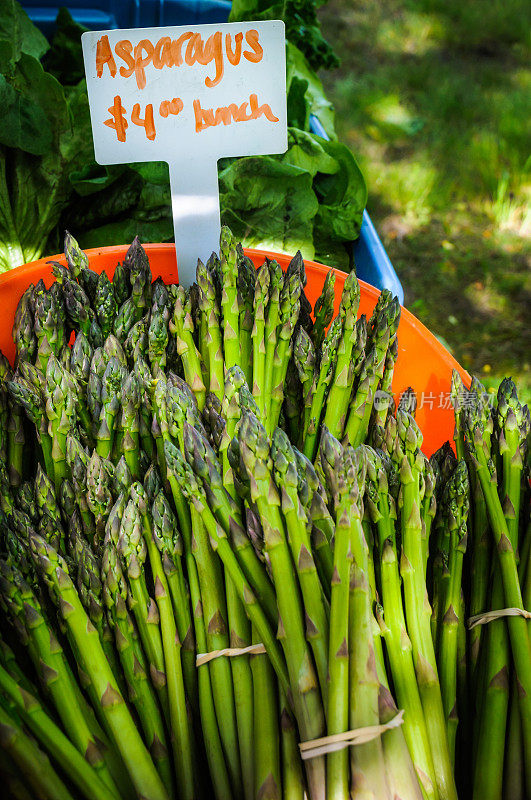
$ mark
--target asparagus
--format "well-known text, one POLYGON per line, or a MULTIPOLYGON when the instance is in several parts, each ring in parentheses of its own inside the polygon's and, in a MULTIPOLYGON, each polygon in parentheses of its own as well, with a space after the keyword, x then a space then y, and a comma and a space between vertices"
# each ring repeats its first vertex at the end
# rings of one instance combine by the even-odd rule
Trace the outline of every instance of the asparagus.
MULTIPOLYGON (((349 624, 349 592, 352 562, 350 511, 352 501, 357 502, 357 496, 350 497, 347 485, 339 487, 335 498, 336 514, 336 521, 334 545, 334 565, 331 586, 330 630, 329 641, 329 682, 327 716, 327 731, 330 736, 348 730, 349 718, 349 624)), ((327 756, 327 796, 341 798, 349 798, 349 758, 348 749, 344 749, 331 753, 327 756)), ((341 454, 335 450, 333 440, 328 434, 327 430, 323 429, 321 441, 321 458, 333 459, 334 467, 340 467, 341 454)))
POLYGON ((168 581, 178 633, 182 648, 181 652, 184 676, 187 694, 194 708, 198 707, 198 695, 195 656, 196 651, 193 630, 193 623, 190 608, 189 590, 184 576, 182 560, 183 552, 183 543, 174 514, 163 492, 159 491, 154 498, 152 506, 153 532, 154 540, 161 554, 164 571, 168 581))
POLYGON ((0 744, 3 749, 18 767, 31 787, 35 797, 39 800, 74 800, 73 796, 54 770, 47 757, 17 723, 6 711, 2 704, 0 704, 0 744))
MULTIPOLYGON (((305 640, 302 605, 288 547, 284 525, 280 512, 280 498, 272 483, 272 477, 267 464, 269 445, 265 430, 253 414, 247 411, 242 418, 238 437, 242 461, 249 476, 254 476, 251 485, 251 496, 259 511, 264 529, 265 547, 269 560, 276 590, 280 621, 279 634, 285 654, 293 695, 294 706, 301 736, 303 740, 316 738, 322 734, 324 726, 324 715, 318 688, 318 683, 308 646, 305 640)), ((325 791, 323 758, 315 758, 307 766, 307 773, 311 791, 319 798, 325 791)))
POLYGON ((289 360, 291 356, 292 340, 300 309, 301 281, 298 273, 286 274, 280 296, 280 302, 277 339, 274 353, 271 383, 271 396, 270 403, 265 416, 268 430, 271 434, 277 425, 284 396, 284 387, 289 360))
POLYGON ((337 355, 337 349, 341 334, 342 326, 340 317, 336 317, 329 328, 321 349, 321 357, 318 371, 316 370, 307 427, 304 431, 303 442, 303 452, 312 462, 315 457, 320 434, 319 425, 322 412, 329 386, 334 372, 337 355))
POLYGON ((172 318, 170 322, 170 331, 175 337, 177 351, 181 358, 186 380, 194 393, 200 410, 204 407, 206 390, 203 380, 200 356, 192 336, 193 325, 190 302, 183 287, 178 287, 176 299, 172 318))
POLYGON ((273 375, 275 350, 277 342, 277 330, 280 319, 280 298, 284 281, 284 277, 280 266, 276 260, 266 261, 266 265, 269 271, 269 286, 267 308, 265 316, 264 338, 265 350, 264 381, 261 389, 264 393, 266 398, 270 398, 273 387, 273 375))
POLYGON ((314 307, 314 313, 315 321, 311 336, 315 349, 318 350, 322 345, 325 335, 326 330, 332 320, 334 307, 336 274, 334 270, 329 270, 326 275, 321 294, 317 300, 314 307))
POLYGON ((205 319, 205 330, 204 343, 208 353, 209 375, 209 391, 221 400, 223 396, 224 372, 222 334, 220 326, 220 314, 217 302, 216 291, 213 277, 208 268, 199 260, 197 267, 197 279, 199 287, 199 304, 202 315, 205 319))
POLYGON ((239 316, 239 339, 240 349, 239 358, 248 385, 252 385, 252 331, 254 322, 253 313, 254 297, 256 278, 256 272, 253 262, 243 252, 241 245, 237 245, 238 262, 238 274, 237 281, 239 316))
POLYGON ((436 798, 435 774, 424 714, 415 673, 411 641, 407 633, 402 601, 395 528, 396 514, 396 504, 389 483, 396 479, 391 462, 365 445, 364 451, 366 462, 366 503, 373 522, 377 526, 379 565, 382 611, 379 616, 379 623, 382 628, 398 703, 405 711, 403 731, 425 798, 436 798))
POLYGON ((237 279, 238 273, 236 244, 228 227, 222 227, 220 237, 220 261, 222 281, 221 305, 223 332, 223 341, 225 365, 227 369, 239 363, 240 359, 239 336, 239 311, 237 287, 237 279))
POLYGON ((316 666, 323 702, 326 703, 328 692, 328 643, 329 637, 328 604, 322 590, 312 553, 312 549, 307 529, 306 515, 298 496, 298 478, 295 457, 287 436, 284 432, 277 428, 272 436, 271 457, 277 489, 281 494, 281 507, 286 527, 289 532, 289 544, 298 579, 305 611, 306 634, 311 646, 316 666))
POLYGON ((82 660, 83 667, 88 673, 100 700, 101 710, 107 721, 123 760, 137 792, 147 798, 159 798, 167 800, 167 794, 124 701, 100 643, 97 632, 89 621, 67 570, 66 564, 59 554, 41 538, 35 535, 30 538, 30 545, 37 569, 47 584, 52 598, 59 608, 61 616, 82 660))
MULTIPOLYGON (((485 432, 478 405, 466 410, 463 421, 467 448, 475 466, 485 499, 498 556, 506 607, 524 608, 518 576, 515 553, 495 483, 495 468, 489 457, 488 449, 484 437, 485 432)), ((528 707, 531 702, 531 662, 527 624, 521 616, 509 617, 507 621, 511 646, 517 678, 522 688, 519 694, 525 752, 531 757, 530 749, 531 743, 531 713, 528 707)))
MULTIPOLYGON (((63 768, 82 795, 90 800, 119 800, 120 795, 112 780, 107 784, 91 765, 92 753, 81 754, 47 714, 37 698, 19 687, 17 682, 0 666, 0 689, 14 704, 20 716, 37 738, 40 743, 63 768)), ((96 760, 100 759, 96 748, 95 755, 96 760)))
POLYGON ((446 489, 447 493, 446 504, 447 523, 450 533, 450 556, 449 565, 450 579, 444 603, 442 622, 438 647, 438 665, 441 678, 441 692, 447 725, 450 754, 453 764, 455 760, 455 743, 457 727, 457 643, 458 625, 461 608, 460 600, 463 562, 463 556, 466 549, 467 537, 468 495, 468 474, 465 461, 460 461, 446 489))
MULTIPOLYGON (((253 755, 252 768, 254 783, 252 797, 266 797, 275 800, 281 800, 280 747, 279 726, 277 692, 274 679, 274 674, 266 656, 257 654, 251 655, 252 683, 254 694, 253 736, 251 742, 253 755)), ((254 640, 259 641, 255 635, 254 640)))
POLYGON ((422 525, 420 515, 420 475, 423 464, 419 449, 422 441, 422 435, 412 417, 407 412, 397 411, 397 434, 394 454, 400 470, 401 488, 401 507, 400 512, 402 541, 401 573, 403 582, 407 629, 411 640, 415 665, 433 759, 436 783, 440 798, 457 798, 446 731, 446 726, 430 624, 431 610, 427 596, 423 563, 421 536, 422 525))
POLYGON ((34 330, 34 321, 33 317, 35 288, 32 283, 22 295, 17 306, 15 314, 12 332, 12 336, 16 347, 16 367, 21 362, 25 361, 32 362, 36 351, 37 341, 34 330))
POLYGON ((148 661, 151 680, 156 690, 167 722, 170 718, 170 709, 163 647, 160 626, 159 612, 154 600, 149 596, 142 568, 147 557, 147 548, 143 535, 140 517, 134 503, 130 500, 125 506, 121 520, 117 544, 127 578, 130 592, 129 605, 135 619, 142 644, 148 661))
POLYGON ((195 795, 195 780, 193 762, 193 750, 192 737, 186 711, 185 693, 181 659, 181 643, 178 637, 168 582, 162 564, 162 560, 154 539, 148 508, 148 498, 141 484, 137 482, 131 486, 131 500, 137 513, 132 522, 135 530, 140 523, 140 519, 154 583, 155 598, 159 612, 168 695, 171 736, 178 783, 182 797, 192 799, 195 795))
POLYGON ((127 608, 127 585, 121 568, 115 543, 109 537, 106 541, 101 564, 101 573, 103 585, 103 596, 109 621, 114 630, 116 647, 127 684, 129 700, 134 704, 152 758, 169 796, 172 796, 172 779, 166 734, 159 707, 152 685, 148 676, 149 670, 135 627, 127 608))
POLYGON ((253 356, 252 360, 253 368, 253 378, 252 393, 259 409, 260 416, 264 419, 268 400, 263 390, 265 383, 266 355, 265 325, 266 311, 268 303, 270 284, 270 271, 266 261, 257 272, 254 297, 254 322, 252 332, 252 338, 253 356))
POLYGON ((334 437, 339 438, 343 435, 354 376, 353 352, 355 344, 356 318, 359 304, 360 292, 359 285, 355 273, 351 272, 346 278, 342 294, 339 313, 342 319, 342 333, 337 348, 337 358, 333 378, 327 400, 326 410, 323 423, 334 437))

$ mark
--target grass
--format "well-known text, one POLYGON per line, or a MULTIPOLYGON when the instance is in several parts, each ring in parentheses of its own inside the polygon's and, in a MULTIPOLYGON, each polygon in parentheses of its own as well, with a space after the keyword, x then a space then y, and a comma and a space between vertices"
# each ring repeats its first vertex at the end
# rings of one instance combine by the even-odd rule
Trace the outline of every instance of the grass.
POLYGON ((369 184, 368 208, 406 292, 406 304, 449 348, 466 369, 477 374, 490 387, 505 375, 512 375, 526 398, 531 398, 530 337, 531 280, 529 239, 531 234, 529 128, 531 77, 527 59, 529 40, 531 6, 523 0, 477 0, 472 4, 459 0, 330 0, 320 13, 324 34, 332 42, 341 60, 341 68, 322 76, 328 93, 335 106, 337 133, 355 152, 369 184))

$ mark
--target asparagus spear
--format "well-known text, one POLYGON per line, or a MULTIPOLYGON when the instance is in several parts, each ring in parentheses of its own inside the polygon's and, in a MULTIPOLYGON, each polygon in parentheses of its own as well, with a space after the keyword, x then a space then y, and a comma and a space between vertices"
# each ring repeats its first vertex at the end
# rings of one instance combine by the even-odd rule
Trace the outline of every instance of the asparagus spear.
POLYGON ((67 436, 74 423, 74 408, 75 398, 70 394, 65 371, 52 353, 47 361, 45 384, 46 414, 48 421, 48 432, 52 441, 53 476, 56 492, 58 492, 63 479, 68 477, 66 458, 66 442, 67 436))
POLYGON ((238 294, 239 319, 240 361, 248 385, 252 385, 252 331, 254 322, 253 313, 254 297, 256 278, 256 271, 252 260, 244 255, 242 246, 237 244, 238 264, 237 286, 238 294))
POLYGON ((271 397, 269 406, 266 410, 266 421, 268 430, 271 434, 277 425, 284 396, 284 385, 292 348, 292 339, 299 315, 301 290, 302 288, 300 275, 294 272, 292 275, 286 274, 280 297, 280 304, 276 346, 275 346, 271 384, 271 397))
POLYGON ((230 231, 227 227, 222 227, 220 237, 220 261, 222 281, 221 304, 225 367, 229 369, 240 362, 239 327, 239 312, 237 286, 237 279, 238 273, 236 244, 230 231))
POLYGON ((171 766, 163 720, 153 687, 148 676, 149 669, 133 622, 127 608, 127 585, 121 568, 115 543, 109 537, 104 548, 101 566, 101 573, 103 585, 103 596, 109 621, 114 630, 116 647, 127 684, 129 700, 134 704, 152 759, 170 797, 173 793, 171 766))
POLYGON ((155 588, 155 598, 158 606, 164 655, 164 661, 167 684, 174 760, 180 792, 183 798, 195 798, 196 778, 194 772, 192 735, 187 716, 184 684, 181 659, 181 643, 178 637, 172 606, 168 582, 162 564, 162 560, 154 539, 150 516, 148 512, 148 498, 141 484, 137 482, 131 486, 131 500, 137 512, 137 517, 133 522, 135 529, 141 520, 142 532, 146 546, 155 588))
POLYGON ((334 308, 336 274, 334 270, 329 270, 326 275, 321 294, 317 300, 314 307, 314 313, 315 321, 311 336, 315 349, 319 350, 324 340, 326 330, 332 320, 334 308))
POLYGON ((266 361, 265 319, 268 302, 270 285, 270 271, 266 261, 257 272, 254 297, 254 322, 252 333, 253 356, 252 360, 253 368, 253 377, 252 394, 258 406, 261 417, 264 418, 266 411, 266 405, 270 399, 264 394, 266 361))
POLYGON ((118 310, 118 306, 113 286, 110 281, 105 271, 102 271, 98 277, 96 287, 94 306, 98 322, 102 331, 104 339, 112 332, 115 319, 118 310))
POLYGON ((181 358, 186 380, 194 393, 200 410, 204 408, 206 390, 203 380, 200 356, 192 336, 193 327, 190 302, 183 287, 178 287, 176 299, 172 318, 170 322, 170 331, 175 337, 178 352, 181 358))
POLYGON ((319 427, 322 411, 330 384, 334 372, 337 355, 337 350, 342 328, 341 319, 338 315, 333 321, 327 333, 321 349, 321 356, 318 370, 315 377, 307 429, 304 431, 303 446, 303 454, 313 461, 315 457, 320 434, 319 427))
POLYGON ((377 527, 381 601, 383 605, 383 621, 380 613, 380 624, 382 628, 398 703, 405 711, 403 731, 425 798, 436 798, 438 794, 435 785, 435 771, 414 666, 411 641, 407 633, 402 601, 395 528, 396 514, 396 504, 388 483, 397 479, 390 461, 385 461, 382 455, 365 445, 364 450, 366 465, 366 503, 373 522, 377 527))
POLYGON ((421 538, 422 525, 420 515, 420 478, 423 462, 420 452, 422 434, 412 417, 407 412, 397 411, 397 433, 394 454, 400 470, 401 488, 401 507, 400 511, 402 542, 401 573, 403 582, 407 626, 412 645, 417 678, 423 706, 435 771, 436 783, 440 798, 456 798, 456 792, 446 731, 446 726, 430 624, 431 610, 427 596, 421 538))
POLYGON ((447 487, 446 507, 447 523, 450 533, 450 557, 449 566, 450 578, 444 604, 438 651, 438 664, 441 677, 441 692, 447 725, 450 754, 453 764, 455 760, 455 745, 457 726, 457 633, 461 605, 460 600, 463 563, 463 558, 467 542, 468 494, 469 488, 466 462, 460 461, 447 487))
MULTIPOLYGON (((334 499, 336 519, 331 587, 330 627, 328 660, 329 664, 329 682, 327 716, 327 731, 330 736, 348 730, 349 720, 349 634, 348 630, 349 606, 349 591, 352 562, 350 512, 352 501, 356 502, 358 498, 349 496, 348 487, 343 484, 338 490, 334 499)), ((327 796, 341 798, 349 798, 349 759, 348 748, 330 753, 327 757, 327 796)), ((320 457, 333 463, 334 467, 340 468, 341 454, 334 446, 334 441, 324 427, 321 439, 320 450, 320 457)))
POLYGON ((354 366, 352 357, 355 345, 356 319, 359 304, 360 290, 355 272, 351 272, 346 278, 340 303, 339 314, 342 319, 342 334, 337 346, 337 358, 333 378, 328 396, 323 424, 329 429, 331 435, 337 438, 341 437, 345 428, 347 412, 354 379, 354 366))
POLYGON ((59 608, 69 635, 72 639, 100 699, 101 709, 113 734, 114 740, 138 793, 146 797, 167 800, 167 794, 124 701, 101 646, 97 632, 90 623, 67 571, 66 563, 56 551, 39 537, 35 535, 30 538, 30 545, 37 569, 47 584, 52 598, 59 608))
MULTIPOLYGON (((253 797, 266 797, 272 800, 281 800, 280 747, 279 725, 277 691, 272 668, 265 655, 253 654, 251 657, 252 683, 254 694, 253 736, 251 740, 252 750, 252 771, 254 775, 253 797)), ((256 634, 253 638, 255 643, 259 641, 256 634)))
MULTIPOLYGON (((323 734, 324 716, 315 670, 305 637, 302 605, 287 542, 284 524, 280 512, 280 498, 273 485, 271 473, 268 466, 269 444, 265 430, 252 413, 246 412, 242 418, 238 437, 242 461, 251 480, 251 496, 258 508, 264 529, 265 547, 269 560, 276 590, 280 621, 280 634, 289 673, 299 730, 303 740, 315 738, 323 734)), ((307 763, 307 773, 310 786, 316 797, 324 796, 325 787, 323 758, 316 758, 307 763)))
POLYGON ((35 797, 39 800, 74 800, 72 795, 51 765, 47 757, 6 710, 3 703, 0 703, 0 745, 18 767, 31 787, 35 797))
POLYGON ((205 319, 205 343, 208 353, 209 375, 209 391, 221 400, 223 396, 224 376, 224 367, 222 337, 220 325, 220 312, 218 307, 214 279, 208 268, 198 259, 197 272, 197 279, 199 287, 199 302, 201 313, 205 319))
POLYGON ((277 329, 279 324, 280 314, 280 298, 284 280, 282 270, 277 261, 273 260, 272 261, 266 260, 266 264, 269 270, 269 287, 267 307, 265 315, 264 340, 265 350, 264 382, 262 388, 266 398, 270 398, 273 387, 273 377, 275 349, 277 344, 277 329))
POLYGON ((117 544, 127 578, 130 592, 129 605, 135 619, 142 644, 149 663, 150 676, 158 696, 167 724, 170 719, 170 712, 165 664, 158 609, 153 599, 149 596, 145 581, 145 575, 142 568, 147 557, 147 549, 142 532, 142 527, 138 512, 133 502, 129 501, 126 505, 121 520, 119 537, 117 544))
POLYGON ((306 515, 298 496, 298 478, 294 452, 285 433, 277 428, 273 435, 270 454, 273 465, 274 477, 278 490, 281 494, 281 509, 289 535, 289 545, 297 573, 305 611, 306 632, 314 657, 323 701, 326 705, 328 693, 328 668, 329 612, 328 603, 321 588, 308 533, 306 515))
POLYGON ((32 283, 22 295, 17 306, 15 314, 12 332, 12 336, 16 347, 16 366, 23 361, 32 362, 37 348, 37 341, 34 330, 34 321, 33 317, 34 301, 34 294, 35 288, 32 283))

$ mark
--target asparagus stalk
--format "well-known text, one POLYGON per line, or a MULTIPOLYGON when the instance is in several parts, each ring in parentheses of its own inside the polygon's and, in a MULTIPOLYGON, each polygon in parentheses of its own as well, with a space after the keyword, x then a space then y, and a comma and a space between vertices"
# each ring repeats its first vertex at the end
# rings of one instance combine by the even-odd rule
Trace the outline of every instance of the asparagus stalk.
POLYGON ((450 531, 450 560, 449 565, 450 579, 445 598, 438 650, 438 664, 441 677, 441 691, 447 726, 450 755, 453 765, 455 762, 455 746, 457 727, 457 641, 459 617, 461 613, 461 604, 460 600, 463 563, 463 558, 467 542, 468 494, 469 488, 466 462, 460 461, 447 487, 446 510, 448 527, 450 531))
POLYGON ((337 348, 337 358, 333 378, 327 400, 326 410, 323 423, 334 437, 340 438, 344 431, 354 376, 352 357, 355 344, 356 318, 359 304, 360 290, 355 272, 351 272, 346 278, 342 294, 339 313, 342 319, 342 333, 337 348))
POLYGON ((199 260, 197 267, 197 280, 199 287, 199 304, 202 315, 205 319, 205 335, 204 342, 208 353, 209 375, 209 391, 221 400, 223 396, 224 378, 224 368, 222 334, 220 326, 220 314, 217 302, 216 291, 213 277, 208 268, 199 260))
POLYGON ((48 758, 7 712, 0 702, 0 744, 3 749, 18 767, 31 787, 35 797, 39 800, 74 800, 72 795, 51 765, 48 758))
MULTIPOLYGON (((163 568, 161 556, 154 540, 150 516, 148 512, 148 498, 141 484, 137 482, 131 486, 131 501, 134 505, 141 523, 155 589, 155 598, 159 612, 169 704, 171 737, 178 784, 183 798, 194 798, 196 779, 194 773, 192 735, 187 716, 184 683, 181 659, 181 643, 178 636, 171 600, 168 582, 163 568)), ((138 523, 138 517, 134 522, 135 528, 138 523)))
POLYGON ((267 428, 271 434, 278 423, 280 412, 284 397, 284 387, 288 365, 291 356, 292 340, 300 309, 301 281, 298 272, 291 275, 286 274, 280 297, 279 321, 276 346, 274 353, 271 386, 272 391, 269 406, 266 410, 266 420, 267 428))
POLYGON ((381 599, 383 606, 383 618, 379 620, 382 628, 398 703, 405 711, 403 731, 425 798, 436 798, 438 794, 435 785, 435 774, 424 714, 416 678, 411 641, 407 633, 402 600, 395 527, 396 509, 394 498, 389 488, 389 481, 394 479, 393 468, 390 462, 385 462, 380 454, 366 446, 364 450, 367 470, 366 477, 366 502, 371 517, 377 528, 381 599))
MULTIPOLYGON (((280 497, 274 487, 268 464, 269 444, 265 430, 252 413, 248 412, 243 415, 239 431, 239 442, 241 457, 251 481, 251 496, 259 511, 264 531, 265 547, 269 560, 276 590, 280 621, 280 636, 284 650, 293 694, 293 700, 301 737, 305 740, 316 738, 324 732, 324 715, 315 670, 305 637, 302 605, 285 533, 285 529, 280 510, 280 497)), ((316 758, 307 763, 307 774, 313 798, 323 797, 325 789, 324 768, 323 758, 316 758)))
POLYGON ((152 508, 153 530, 154 539, 161 554, 163 567, 168 581, 178 633, 182 648, 181 652, 184 676, 187 695, 194 709, 198 708, 198 695, 196 661, 196 650, 193 629, 193 622, 190 607, 190 596, 183 569, 183 544, 182 537, 178 529, 176 518, 163 492, 159 491, 153 501, 152 508))
POLYGON ((129 699, 134 705, 140 721, 144 737, 155 765, 170 797, 173 795, 172 776, 165 730, 156 696, 148 675, 148 666, 133 622, 127 608, 127 585, 121 568, 115 543, 109 537, 106 541, 101 566, 103 586, 103 596, 109 620, 114 630, 116 647, 127 684, 129 699))
POLYGON ((304 432, 303 445, 303 452, 312 462, 315 457, 320 434, 319 426, 325 400, 335 368, 337 350, 342 328, 341 319, 338 315, 333 321, 328 331, 322 346, 319 369, 316 373, 307 427, 304 432))
MULTIPOLYGON (((254 783, 253 796, 271 798, 271 800, 281 800, 282 794, 280 755, 280 739, 277 690, 274 679, 274 673, 266 655, 254 654, 251 657, 252 681, 254 697, 253 736, 251 741, 254 745, 253 749, 252 768, 254 783)), ((259 641, 258 637, 253 635, 254 644, 259 641)))
POLYGON ((441 800, 448 798, 456 799, 456 792, 446 731, 446 726, 430 624, 431 610, 427 596, 423 563, 421 535, 422 525, 420 515, 420 475, 423 464, 419 449, 422 441, 422 435, 412 417, 407 412, 397 411, 397 436, 395 442, 395 457, 399 464, 401 484, 401 513, 402 553, 400 566, 403 583, 407 626, 412 645, 417 678, 423 706, 435 771, 436 783, 441 800))
POLYGON ((267 404, 269 400, 264 391, 265 382, 266 354, 265 321, 270 285, 270 271, 266 261, 257 272, 254 299, 254 322, 252 332, 253 362, 253 378, 252 393, 259 409, 261 418, 265 417, 267 404))
POLYGON ((240 361, 248 385, 252 386, 252 331, 254 322, 253 313, 254 297, 256 278, 256 271, 252 260, 244 255, 242 246, 237 244, 238 264, 237 286, 238 294, 239 319, 240 361))
POLYGON ((204 408, 206 389, 203 381, 201 359, 193 338, 193 324, 190 301, 182 287, 178 287, 176 299, 172 318, 170 322, 170 330, 175 338, 178 353, 181 358, 185 377, 188 384, 194 393, 200 410, 204 408))
POLYGON ((295 457, 287 436, 284 432, 277 428, 272 436, 271 457, 277 489, 281 494, 281 507, 286 527, 289 532, 289 543, 305 610, 306 634, 314 656, 323 701, 326 705, 328 691, 328 672, 329 612, 328 603, 321 588, 308 533, 306 515, 298 496, 298 479, 295 457))
POLYGON ((315 321, 311 336, 315 349, 319 350, 323 343, 326 331, 333 317, 335 293, 334 289, 335 287, 336 274, 334 270, 329 270, 326 275, 321 294, 317 300, 314 307, 314 313, 315 321))
POLYGON ((220 241, 220 260, 222 283, 221 304, 225 366, 229 369, 240 362, 239 327, 239 310, 237 286, 238 273, 236 244, 229 229, 225 226, 221 228, 220 241))
MULTIPOLYGON (((478 406, 466 410, 463 421, 467 446, 470 456, 474 461, 478 478, 481 484, 486 503, 495 544, 498 554, 505 603, 507 607, 523 608, 523 603, 516 562, 515 552, 496 486, 496 471, 490 458, 484 436, 485 431, 478 406)), ((507 622, 511 647, 517 678, 522 688, 519 697, 522 722, 525 753, 531 759, 531 655, 526 621, 521 616, 509 617, 507 622)))
POLYGON ((138 793, 147 798, 158 798, 167 800, 167 794, 124 701, 100 643, 97 632, 90 623, 67 571, 66 564, 59 554, 38 536, 34 535, 30 540, 30 545, 37 569, 47 584, 52 598, 59 608, 69 635, 75 644, 100 700, 102 712, 107 720, 115 742, 138 793))
POLYGON ((269 404, 273 385, 273 377, 275 350, 277 343, 277 330, 280 318, 280 297, 283 285, 284 279, 282 271, 277 261, 274 260, 265 262, 269 270, 269 290, 264 333, 265 353, 264 382, 261 388, 265 395, 266 399, 266 404, 269 404))

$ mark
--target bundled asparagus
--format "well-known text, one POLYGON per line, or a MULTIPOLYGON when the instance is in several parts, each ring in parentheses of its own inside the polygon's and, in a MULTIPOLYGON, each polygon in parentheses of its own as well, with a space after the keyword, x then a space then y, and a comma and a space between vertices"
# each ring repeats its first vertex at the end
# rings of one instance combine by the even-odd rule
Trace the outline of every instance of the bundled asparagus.
POLYGON ((297 253, 284 275, 275 260, 256 268, 224 228, 219 255, 198 263, 197 282, 190 290, 152 280, 146 255, 136 239, 112 277, 95 275, 72 236, 65 237, 66 267, 55 263, 56 284, 31 286, 20 300, 13 331, 17 355, 14 369, 0 356, 0 607, 0 743, 0 768, 14 796, 128 798, 302 799, 453 800, 458 796, 523 798, 530 787, 530 657, 525 612, 531 593, 527 442, 530 418, 509 380, 501 385, 494 413, 478 381, 468 391, 454 378, 457 460, 448 446, 429 462, 421 452, 422 436, 414 420, 415 396, 409 389, 393 415, 390 395, 401 307, 383 291, 370 319, 358 318, 359 288, 354 273, 347 277, 334 319, 334 273, 330 271, 311 318, 302 258, 297 253), (509 607, 515 615, 467 630, 466 617, 509 607))

